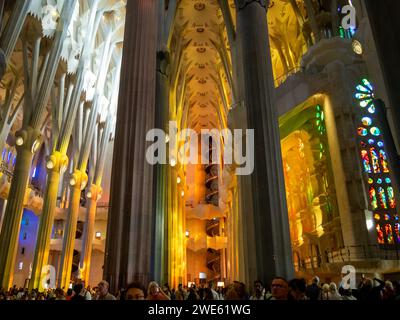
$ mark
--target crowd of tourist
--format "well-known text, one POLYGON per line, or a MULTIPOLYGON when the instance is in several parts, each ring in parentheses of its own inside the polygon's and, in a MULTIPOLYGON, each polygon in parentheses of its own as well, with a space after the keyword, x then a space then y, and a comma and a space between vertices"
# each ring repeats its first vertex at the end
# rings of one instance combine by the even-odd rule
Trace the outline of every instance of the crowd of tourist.
POLYGON ((251 293, 247 292, 246 284, 236 281, 226 287, 215 287, 214 281, 202 282, 198 285, 192 284, 189 288, 181 284, 175 289, 171 289, 166 283, 162 288, 154 281, 149 283, 146 290, 142 284, 135 282, 122 289, 114 295, 109 292, 109 283, 103 279, 96 288, 86 287, 79 280, 66 292, 60 288, 41 291, 14 287, 6 291, 0 288, 0 300, 69 300, 73 301, 80 300, 187 300, 191 301, 196 300, 351 300, 374 301, 400 301, 400 281, 383 281, 377 278, 371 279, 363 276, 356 289, 345 289, 333 282, 323 284, 316 275, 309 284, 303 279, 293 279, 289 281, 281 277, 274 278, 270 286, 266 286, 260 281, 254 281, 251 293))

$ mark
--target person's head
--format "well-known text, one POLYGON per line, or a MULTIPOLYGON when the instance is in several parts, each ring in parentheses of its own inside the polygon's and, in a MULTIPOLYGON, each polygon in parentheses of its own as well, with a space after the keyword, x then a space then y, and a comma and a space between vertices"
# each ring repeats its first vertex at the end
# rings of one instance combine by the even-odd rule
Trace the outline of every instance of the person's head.
POLYGON ((337 293, 337 285, 333 282, 331 282, 329 286, 329 291, 332 293, 337 293))
POLYGON ((164 292, 169 292, 170 290, 169 284, 164 284, 163 288, 162 288, 164 292))
POLYGON ((363 282, 363 287, 370 289, 374 288, 373 287, 373 280, 369 278, 365 278, 363 282))
POLYGON ((256 280, 255 282, 254 280, 254 290, 256 294, 258 294, 262 293, 263 288, 263 284, 260 280, 256 280))
POLYGON ((303 300, 305 296, 306 288, 306 281, 303 279, 292 279, 288 284, 289 289, 289 293, 290 297, 291 298, 295 300, 303 300))
POLYGON ((99 282, 98 287, 98 292, 100 296, 106 296, 108 294, 109 288, 109 283, 107 281, 103 280, 99 282))
POLYGON ((179 284, 178 286, 178 290, 182 290, 182 284, 179 284))
POLYGON ((143 285, 137 282, 132 282, 134 283, 129 284, 125 292, 125 300, 144 300, 145 298, 145 289, 143 285))
POLYGON ((287 300, 289 291, 288 286, 287 280, 281 277, 277 277, 273 279, 271 286, 271 292, 273 297, 277 300, 287 300))
POLYGON ((314 284, 319 285, 320 281, 320 280, 318 276, 314 276, 316 277, 313 277, 312 282, 314 284))
POLYGON ((328 293, 330 288, 329 284, 325 283, 324 285, 323 283, 322 289, 323 294, 324 293, 328 293))
POLYGON ((83 288, 82 284, 80 283, 76 284, 75 283, 73 290, 74 291, 76 295, 80 294, 83 288))
POLYGON ((159 283, 152 281, 154 282, 150 282, 148 286, 148 296, 152 296, 160 293, 161 290, 158 284, 159 283))

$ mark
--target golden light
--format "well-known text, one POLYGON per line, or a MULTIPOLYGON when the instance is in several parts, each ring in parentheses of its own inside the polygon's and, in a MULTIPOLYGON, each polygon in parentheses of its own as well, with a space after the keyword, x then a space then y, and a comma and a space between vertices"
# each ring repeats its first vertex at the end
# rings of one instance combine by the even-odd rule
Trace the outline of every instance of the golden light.
POLYGON ((17 137, 16 140, 16 145, 18 146, 22 146, 24 143, 24 141, 22 137, 17 137))
POLYGON ((76 180, 73 176, 70 180, 70 184, 71 186, 75 186, 76 184, 76 180))
POLYGON ((178 175, 177 180, 177 184, 180 184, 181 183, 181 179, 178 175))
POLYGON ((92 197, 92 193, 93 192, 89 191, 87 193, 87 198, 91 199, 92 197))
POLYGON ((175 167, 176 165, 176 159, 175 158, 171 158, 170 163, 171 167, 175 167))
POLYGON ((165 137, 165 142, 168 143, 170 139, 169 140, 169 136, 167 133, 165 137))
POLYGON ((36 139, 34 143, 33 142, 32 151, 31 149, 32 153, 36 153, 38 150, 40 146, 40 144, 41 144, 39 139, 36 139))
POLYGON ((182 189, 181 193, 181 197, 184 197, 185 195, 185 193, 182 189))
POLYGON ((362 55, 363 53, 363 48, 361 43, 357 40, 353 40, 352 44, 352 48, 355 53, 359 55, 362 55))
POLYGON ((47 169, 49 169, 50 170, 54 168, 55 166, 54 162, 51 160, 49 160, 46 165, 47 169))
POLYGON ((188 230, 185 232, 185 236, 188 238, 190 236, 190 232, 188 230))

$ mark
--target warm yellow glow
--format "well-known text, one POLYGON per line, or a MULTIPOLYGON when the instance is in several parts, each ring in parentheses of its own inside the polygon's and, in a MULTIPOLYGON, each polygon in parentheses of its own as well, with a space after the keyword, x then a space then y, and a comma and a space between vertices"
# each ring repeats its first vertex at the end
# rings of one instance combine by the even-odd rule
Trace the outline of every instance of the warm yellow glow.
POLYGON ((171 158, 170 163, 171 167, 175 167, 176 165, 176 159, 175 158, 171 158))
POLYGON ((76 184, 76 179, 72 177, 70 180, 70 184, 71 186, 75 186, 76 184))
POLYGON ((178 175, 177 180, 177 184, 180 184, 181 183, 181 179, 178 175))
POLYGON ((52 169, 53 169, 55 165, 53 161, 51 160, 49 160, 46 165, 47 169, 51 170, 52 169))
POLYGON ((92 197, 92 193, 93 192, 89 191, 87 193, 87 198, 91 199, 92 197))
POLYGON ((182 189, 181 193, 181 197, 184 197, 185 195, 185 193, 182 189))
POLYGON ((24 141, 22 137, 17 137, 16 140, 16 145, 18 146, 22 146, 24 143, 24 141))

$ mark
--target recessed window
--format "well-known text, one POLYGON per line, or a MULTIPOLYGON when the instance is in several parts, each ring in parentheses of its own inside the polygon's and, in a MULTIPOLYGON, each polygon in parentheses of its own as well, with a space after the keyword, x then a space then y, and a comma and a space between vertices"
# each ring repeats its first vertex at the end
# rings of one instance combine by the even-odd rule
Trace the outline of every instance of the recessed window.
POLYGON ((21 270, 23 269, 23 262, 19 262, 18 269, 21 270))
POLYGON ((98 239, 101 239, 101 234, 102 236, 101 232, 96 232, 95 236, 97 240, 98 239))
POLYGON ((21 252, 22 255, 26 254, 25 253, 25 247, 22 247, 21 252))
POLYGON ((25 231, 23 235, 23 240, 26 240, 27 238, 27 234, 25 231))

